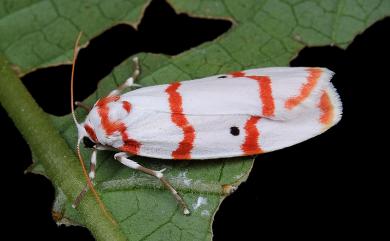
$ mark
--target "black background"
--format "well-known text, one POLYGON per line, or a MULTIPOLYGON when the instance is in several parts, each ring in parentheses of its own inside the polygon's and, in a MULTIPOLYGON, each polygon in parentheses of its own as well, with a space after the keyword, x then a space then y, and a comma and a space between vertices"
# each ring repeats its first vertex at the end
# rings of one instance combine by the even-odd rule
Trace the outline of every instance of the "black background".
MULTIPOLYGON (((234 194, 226 198, 216 215, 213 226, 214 240, 252 240, 284 238, 363 238, 376 239, 387 226, 381 218, 388 219, 383 206, 388 188, 384 188, 386 177, 384 164, 387 158, 385 146, 388 142, 388 122, 387 118, 389 89, 387 87, 389 66, 390 18, 378 22, 356 37, 351 45, 345 50, 330 46, 305 48, 290 62, 291 66, 321 66, 333 70, 336 74, 332 81, 340 94, 344 109, 343 118, 339 124, 318 137, 286 149, 258 156, 251 174, 234 194)), ((106 75, 118 64, 132 54, 142 51, 174 55, 205 42, 216 38, 231 27, 231 23, 226 21, 194 19, 184 15, 177 15, 163 1, 157 0, 147 9, 138 31, 125 25, 115 27, 93 40, 87 49, 81 51, 77 66, 76 78, 84 80, 76 82, 76 99, 83 99, 95 90, 97 81, 106 75)), ((2 235, 11 235, 12 239, 33 240, 37 239, 68 240, 94 240, 87 230, 79 227, 57 227, 51 216, 51 206, 54 199, 54 191, 49 181, 41 176, 22 173, 31 164, 31 155, 27 145, 1 107, 2 173, 1 197, 2 203, 2 235)), ((49 113, 61 115, 69 112, 68 90, 70 66, 60 66, 36 71, 24 77, 23 81, 40 105, 49 113), (51 84, 54 78, 57 85, 51 84)))

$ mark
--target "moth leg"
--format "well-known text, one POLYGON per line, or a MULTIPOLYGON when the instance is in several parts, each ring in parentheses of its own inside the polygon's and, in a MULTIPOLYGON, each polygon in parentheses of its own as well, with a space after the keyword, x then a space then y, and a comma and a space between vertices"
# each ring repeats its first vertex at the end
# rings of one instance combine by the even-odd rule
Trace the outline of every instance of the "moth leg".
POLYGON ((185 215, 189 215, 191 213, 190 212, 186 204, 181 196, 165 178, 163 174, 163 172, 166 170, 164 169, 158 171, 146 168, 142 166, 136 162, 128 158, 128 154, 124 152, 119 152, 114 155, 114 158, 123 164, 133 169, 142 171, 143 172, 147 174, 155 177, 159 179, 162 183, 172 194, 176 200, 181 206, 185 215))
POLYGON ((140 74, 140 69, 138 57, 135 57, 132 59, 133 63, 133 73, 131 77, 127 79, 124 83, 117 87, 118 88, 110 92, 109 96, 118 95, 120 95, 123 90, 124 89, 128 87, 133 87, 131 86, 137 87, 141 87, 141 85, 134 83, 140 74))
MULTIPOLYGON (((97 148, 94 148, 92 153, 91 156, 90 164, 89 179, 90 177, 92 184, 95 177, 95 171, 97 159, 96 157, 97 155, 97 148)), ((86 185, 82 191, 79 194, 74 201, 72 205, 73 208, 76 208, 79 204, 85 195, 88 190, 88 185, 86 185)))
POLYGON ((75 101, 75 105, 78 107, 80 107, 88 112, 90 112, 92 108, 83 103, 84 102, 75 101))

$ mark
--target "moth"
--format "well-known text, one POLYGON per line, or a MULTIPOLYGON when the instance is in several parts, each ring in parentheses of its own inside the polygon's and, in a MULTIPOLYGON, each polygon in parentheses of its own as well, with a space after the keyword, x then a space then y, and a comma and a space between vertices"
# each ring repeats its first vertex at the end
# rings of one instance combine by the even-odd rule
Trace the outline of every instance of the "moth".
MULTIPOLYGON (((137 57, 134 61, 135 68, 132 76, 116 89, 97 101, 92 108, 86 108, 89 112, 84 122, 78 123, 74 114, 72 93, 72 113, 78 129, 77 149, 80 160, 82 159, 79 149, 81 141, 85 138, 93 143, 93 150, 88 181, 90 189, 94 190, 91 182, 95 177, 96 154, 97 150, 113 150, 117 152, 113 157, 126 166, 156 177, 168 188, 182 208, 185 215, 190 212, 182 197, 164 177, 163 170, 152 170, 141 165, 132 159, 134 155, 154 158, 183 160, 210 159, 254 155, 277 150, 299 143, 322 133, 340 121, 342 114, 342 106, 339 96, 330 81, 334 73, 326 68, 312 67, 283 67, 261 68, 216 75, 198 79, 140 88, 127 92, 122 92, 125 88, 133 86, 140 73, 137 57)), ((75 201, 75 207, 86 190, 84 190, 75 201)), ((71 89, 73 90, 73 75, 71 89)), ((83 169, 86 176, 85 166, 83 169)))

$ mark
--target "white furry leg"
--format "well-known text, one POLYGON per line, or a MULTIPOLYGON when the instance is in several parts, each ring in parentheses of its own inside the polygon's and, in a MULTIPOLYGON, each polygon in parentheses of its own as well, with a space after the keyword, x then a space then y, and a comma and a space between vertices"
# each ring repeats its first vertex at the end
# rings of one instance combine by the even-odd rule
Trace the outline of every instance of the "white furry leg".
MULTIPOLYGON (((97 149, 93 149, 93 151, 91 155, 90 166, 89 179, 90 177, 92 184, 95 177, 95 171, 97 160, 97 149)), ((72 205, 73 208, 76 208, 79 204, 82 199, 88 190, 88 185, 86 185, 82 191, 79 194, 74 201, 72 205)))
POLYGON ((178 203, 182 206, 183 212, 186 216, 190 214, 188 207, 181 196, 165 178, 163 174, 163 172, 166 170, 164 169, 158 171, 146 168, 142 166, 136 162, 128 158, 128 157, 127 153, 123 152, 119 152, 114 155, 114 158, 123 164, 133 169, 138 170, 155 177, 159 179, 162 183, 172 194, 178 203))
POLYGON ((88 106, 82 102, 78 101, 75 101, 75 105, 78 107, 80 107, 89 113, 90 112, 92 108, 88 106))
POLYGON ((133 59, 133 63, 134 67, 133 75, 124 82, 124 83, 117 87, 118 88, 110 92, 109 96, 116 95, 120 95, 124 88, 135 86, 137 87, 141 87, 141 85, 137 84, 134 83, 138 77, 140 73, 140 69, 138 57, 134 57, 133 59))

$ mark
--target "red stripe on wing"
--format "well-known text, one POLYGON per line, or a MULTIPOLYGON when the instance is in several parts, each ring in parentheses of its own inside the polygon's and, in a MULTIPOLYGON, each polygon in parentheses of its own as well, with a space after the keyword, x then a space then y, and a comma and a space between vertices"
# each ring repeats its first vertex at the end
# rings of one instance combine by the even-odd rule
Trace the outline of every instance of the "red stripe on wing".
POLYGON ((244 77, 245 75, 246 74, 242 71, 235 71, 237 72, 233 72, 229 74, 233 76, 231 77, 244 77))
POLYGON ((291 97, 285 101, 285 107, 290 110, 297 106, 305 100, 310 94, 318 82, 318 81, 320 77, 323 72, 323 70, 319 68, 308 68, 307 70, 309 74, 307 78, 307 82, 301 85, 300 93, 296 96, 291 97))
POLYGON ((171 118, 172 122, 176 124, 180 128, 182 129, 184 137, 180 142, 178 148, 172 152, 172 159, 191 159, 191 151, 192 151, 195 138, 195 130, 191 124, 188 121, 184 113, 183 114, 182 98, 180 94, 177 90, 182 85, 177 82, 169 85, 165 91, 168 95, 168 99, 170 107, 171 114, 171 118))
POLYGON ((262 112, 265 117, 269 117, 274 115, 275 108, 274 99, 272 94, 271 79, 267 76, 246 76, 249 78, 253 79, 257 81, 259 85, 259 95, 262 102, 263 107, 262 108, 262 112))
POLYGON ((263 152, 259 144, 259 139, 260 133, 256 126, 256 125, 261 118, 256 116, 251 116, 247 121, 244 128, 245 130, 245 134, 246 134, 244 143, 241 146, 241 150, 243 151, 244 155, 250 155, 259 154, 263 152))
POLYGON ((271 79, 267 76, 246 76, 244 71, 238 71, 236 72, 229 73, 233 78, 244 77, 256 80, 259 86, 259 95, 262 105, 262 114, 267 117, 273 116, 274 114, 275 108, 274 99, 272 94, 272 90, 271 79))
POLYGON ((318 106, 321 112, 320 119, 319 118, 320 123, 324 124, 325 125, 330 125, 333 119, 334 113, 334 108, 332 104, 331 100, 327 92, 325 91, 324 90, 320 98, 320 102, 319 102, 318 106))
POLYGON ((127 101, 122 101, 122 106, 125 111, 126 109, 126 112, 130 113, 131 108, 131 104, 127 101))

